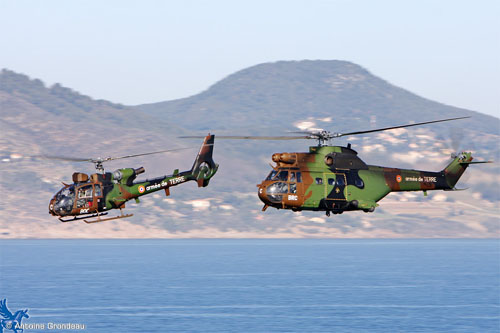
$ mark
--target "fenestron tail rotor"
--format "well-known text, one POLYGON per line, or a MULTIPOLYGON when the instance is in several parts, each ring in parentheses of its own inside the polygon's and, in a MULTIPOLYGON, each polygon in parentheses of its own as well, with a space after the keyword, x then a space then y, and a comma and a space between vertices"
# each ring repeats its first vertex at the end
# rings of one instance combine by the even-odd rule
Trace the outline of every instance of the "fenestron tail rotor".
MULTIPOLYGON (((323 130, 319 131, 310 131, 293 132, 299 134, 305 134, 298 136, 231 136, 217 135, 218 139, 236 139, 259 140, 291 140, 310 139, 317 140, 320 147, 332 139, 348 136, 366 134, 370 133, 390 130, 394 129, 410 127, 442 122, 471 118, 468 116, 465 117, 459 117, 436 120, 409 124, 375 129, 342 133, 323 130)), ((181 136, 178 138, 203 138, 203 136, 181 136)))

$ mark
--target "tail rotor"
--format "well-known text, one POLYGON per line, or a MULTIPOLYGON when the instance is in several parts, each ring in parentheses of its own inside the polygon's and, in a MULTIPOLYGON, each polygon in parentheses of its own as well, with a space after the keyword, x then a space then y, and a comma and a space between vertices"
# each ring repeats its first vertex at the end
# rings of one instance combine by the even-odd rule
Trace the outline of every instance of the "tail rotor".
MULTIPOLYGON (((448 170, 455 160, 463 160, 463 156, 468 156, 472 159, 471 154, 475 152, 476 148, 473 140, 469 138, 470 134, 467 134, 466 130, 456 127, 452 127, 449 131, 447 139, 441 138, 440 150, 442 154, 448 155, 450 158, 443 164, 441 169, 448 170), (465 147, 464 141, 467 142, 467 147, 465 147)), ((457 169, 453 177, 452 176, 454 185, 460 180, 460 184, 466 184, 470 178, 470 172, 464 172, 468 165, 469 164, 461 164, 460 171, 457 169)))

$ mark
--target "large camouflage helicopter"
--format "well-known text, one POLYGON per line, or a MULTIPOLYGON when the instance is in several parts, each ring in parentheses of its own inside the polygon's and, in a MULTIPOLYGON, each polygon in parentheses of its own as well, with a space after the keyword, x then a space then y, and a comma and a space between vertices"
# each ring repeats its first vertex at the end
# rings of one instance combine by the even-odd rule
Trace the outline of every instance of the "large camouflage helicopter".
POLYGON ((191 169, 187 171, 180 172, 176 169, 173 174, 143 181, 134 182, 137 176, 145 171, 144 167, 118 169, 112 173, 104 171, 103 165, 105 161, 176 151, 181 149, 176 149, 116 157, 92 159, 72 158, 49 156, 43 157, 82 162, 93 162, 98 172, 93 174, 89 178, 87 174, 75 172, 73 176, 73 184, 64 184, 63 188, 49 201, 49 213, 59 217, 60 222, 68 222, 82 219, 87 223, 92 223, 129 217, 134 214, 122 214, 126 202, 133 199, 139 204, 139 197, 148 194, 164 189, 166 196, 170 195, 169 188, 191 180, 197 181, 199 187, 204 187, 208 185, 210 180, 216 173, 218 166, 212 159, 214 136, 209 134, 205 139, 191 169), (121 215, 115 217, 105 218, 100 217, 107 214, 110 209, 120 209, 121 215), (87 219, 97 217, 93 220, 87 220, 87 219))
MULTIPOLYGON (((219 139, 291 140, 300 139, 313 139, 318 141, 318 145, 309 147, 309 152, 276 153, 271 156, 275 165, 266 179, 257 185, 259 198, 264 203, 263 212, 269 207, 281 209, 320 211, 325 211, 328 217, 330 213, 339 214, 348 211, 360 210, 372 213, 379 204, 376 203, 391 192, 400 191, 423 191, 426 196, 428 190, 456 190, 455 185, 470 164, 487 162, 473 162, 470 151, 452 155, 453 160, 442 170, 437 172, 412 170, 368 165, 359 158, 356 151, 352 149, 350 143, 346 147, 326 145, 328 141, 340 137, 364 134, 395 129, 468 118, 471 117, 458 117, 369 130, 344 133, 334 133, 326 131, 314 132, 297 132, 304 135, 296 136, 218 136, 219 139)), ((186 136, 182 138, 196 138, 199 136, 186 136)))

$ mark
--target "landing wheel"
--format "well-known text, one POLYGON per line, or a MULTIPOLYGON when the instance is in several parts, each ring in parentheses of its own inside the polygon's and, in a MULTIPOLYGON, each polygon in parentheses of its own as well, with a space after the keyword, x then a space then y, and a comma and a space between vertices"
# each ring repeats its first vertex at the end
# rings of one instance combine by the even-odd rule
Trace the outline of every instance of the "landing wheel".
POLYGON ((329 217, 330 217, 330 211, 326 211, 326 216, 329 217))

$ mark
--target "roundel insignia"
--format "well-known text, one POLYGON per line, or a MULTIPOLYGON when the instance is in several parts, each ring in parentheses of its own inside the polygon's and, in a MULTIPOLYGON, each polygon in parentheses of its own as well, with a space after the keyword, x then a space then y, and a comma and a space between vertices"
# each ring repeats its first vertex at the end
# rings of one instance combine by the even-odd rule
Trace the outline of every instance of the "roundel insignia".
POLYGON ((144 193, 145 191, 145 187, 141 185, 141 186, 138 187, 139 194, 140 193, 144 193))
POLYGON ((399 184, 402 180, 402 179, 401 175, 397 175, 396 178, 396 180, 399 184))

